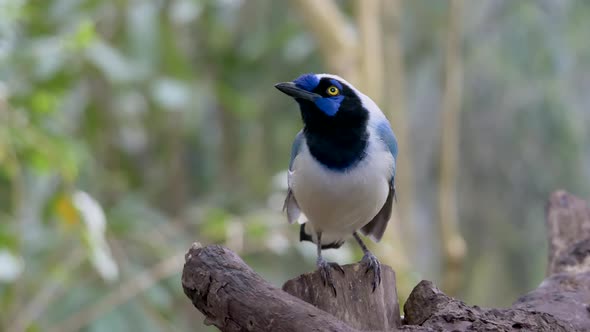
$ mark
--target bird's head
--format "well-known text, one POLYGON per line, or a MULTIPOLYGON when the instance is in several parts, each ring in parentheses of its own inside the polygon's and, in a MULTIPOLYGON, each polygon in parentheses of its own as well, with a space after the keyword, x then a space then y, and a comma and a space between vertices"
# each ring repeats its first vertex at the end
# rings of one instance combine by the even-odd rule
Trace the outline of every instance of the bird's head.
POLYGON ((340 119, 366 118, 368 114, 362 103, 361 98, 364 96, 356 90, 352 85, 336 75, 322 74, 305 74, 290 82, 277 83, 275 87, 282 92, 294 98, 299 104, 303 117, 305 123, 320 121, 321 123, 336 121, 340 119))

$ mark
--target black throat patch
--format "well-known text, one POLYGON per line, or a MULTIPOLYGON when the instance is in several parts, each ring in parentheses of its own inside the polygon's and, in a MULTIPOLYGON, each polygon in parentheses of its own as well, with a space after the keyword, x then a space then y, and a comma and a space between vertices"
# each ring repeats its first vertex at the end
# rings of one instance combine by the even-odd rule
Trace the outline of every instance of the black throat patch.
MULTIPOLYGON (((298 100, 303 121, 305 126, 303 130, 310 153, 317 160, 328 168, 336 170, 344 170, 356 164, 365 157, 369 134, 367 130, 367 124, 369 115, 358 96, 346 85, 342 83, 342 89, 341 93, 344 97, 337 113, 333 116, 328 116, 318 108, 312 101, 298 100)), ((322 78, 313 92, 326 96, 326 89, 332 85, 329 78, 322 78)))

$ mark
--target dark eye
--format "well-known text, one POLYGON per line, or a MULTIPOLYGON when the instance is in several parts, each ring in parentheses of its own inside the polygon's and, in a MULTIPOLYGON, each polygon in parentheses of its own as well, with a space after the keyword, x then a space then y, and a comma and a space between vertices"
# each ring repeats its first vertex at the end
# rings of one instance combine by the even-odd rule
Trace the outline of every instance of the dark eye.
POLYGON ((327 94, 331 96, 335 96, 339 94, 340 91, 339 90, 336 86, 330 86, 326 91, 327 94))

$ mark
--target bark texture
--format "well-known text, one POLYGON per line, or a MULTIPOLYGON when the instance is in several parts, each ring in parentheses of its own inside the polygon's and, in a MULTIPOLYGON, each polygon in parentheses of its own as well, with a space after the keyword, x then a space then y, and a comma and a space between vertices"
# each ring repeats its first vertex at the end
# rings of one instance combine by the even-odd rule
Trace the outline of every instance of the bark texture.
POLYGON ((192 300, 193 305, 206 316, 205 324, 214 325, 223 331, 356 331, 343 322, 305 302, 290 295, 275 287, 263 279, 244 263, 238 255, 228 249, 215 245, 204 247, 193 245, 185 257, 185 266, 183 270, 182 283, 185 294, 192 300))
POLYGON ((557 191, 551 196, 546 208, 549 249, 549 262, 547 275, 550 275, 561 272, 581 272, 590 270, 590 263, 583 260, 588 258, 588 245, 584 246, 582 242, 590 241, 590 208, 587 202, 564 191, 557 191))
POLYGON ((587 202, 563 191, 553 193, 547 205, 547 221, 549 237, 549 267, 548 276, 538 288, 518 299, 510 308, 494 309, 481 308, 477 306, 469 306, 458 300, 449 297, 440 291, 430 281, 422 281, 413 291, 404 307, 406 324, 423 326, 432 328, 436 331, 590 331, 590 211, 587 202))
POLYGON ((319 273, 308 273, 286 282, 283 286, 284 291, 311 304, 320 309, 326 311, 355 328, 370 330, 392 330, 401 325, 399 306, 397 292, 395 286, 396 282, 394 271, 388 266, 382 266, 382 283, 372 292, 371 280, 372 272, 365 274, 366 268, 362 263, 342 266, 346 274, 334 273, 335 284, 337 296, 333 295, 332 290, 322 284, 319 273))
POLYGON ((220 246, 201 247, 195 244, 187 253, 182 282, 185 293, 197 308, 207 317, 205 323, 215 325, 223 331, 366 331, 370 330, 397 331, 590 331, 590 209, 587 202, 560 190, 551 196, 547 206, 547 220, 549 239, 549 261, 548 276, 536 289, 521 297, 509 308, 484 308, 468 305, 443 293, 431 281, 422 281, 413 290, 404 306, 405 320, 398 329, 399 319, 394 271, 383 265, 383 281, 375 292, 371 294, 370 283, 363 264, 344 265, 345 275, 334 272, 337 297, 323 285, 317 272, 305 274, 287 282, 282 291, 261 278, 234 253, 220 246))

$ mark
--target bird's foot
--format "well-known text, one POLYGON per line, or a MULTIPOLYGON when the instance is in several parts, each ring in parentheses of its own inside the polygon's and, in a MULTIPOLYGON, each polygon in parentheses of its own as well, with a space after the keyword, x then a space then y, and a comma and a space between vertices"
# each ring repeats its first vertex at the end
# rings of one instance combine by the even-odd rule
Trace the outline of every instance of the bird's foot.
POLYGON ((319 256, 317 261, 317 265, 320 272, 321 278, 323 282, 324 286, 329 286, 332 290, 335 297, 337 294, 332 275, 332 268, 338 271, 344 275, 344 271, 340 265, 336 263, 326 261, 323 257, 319 256))
POLYGON ((373 271, 372 290, 374 292, 377 286, 381 284, 381 265, 378 259, 371 252, 367 251, 362 258, 361 262, 367 265, 367 270, 366 268, 365 274, 369 273, 370 269, 373 271))

